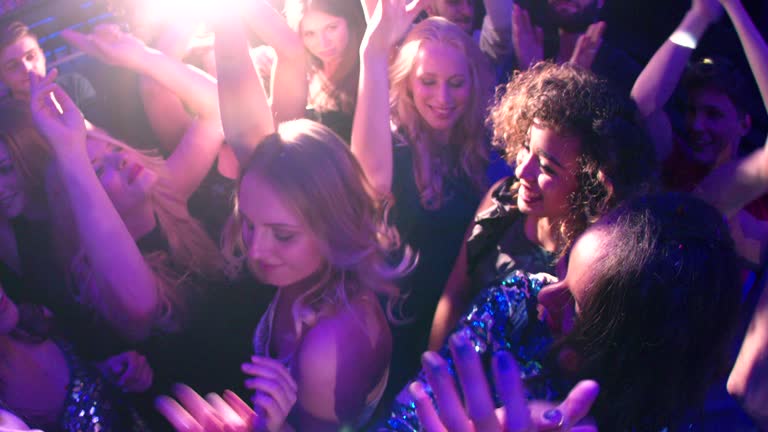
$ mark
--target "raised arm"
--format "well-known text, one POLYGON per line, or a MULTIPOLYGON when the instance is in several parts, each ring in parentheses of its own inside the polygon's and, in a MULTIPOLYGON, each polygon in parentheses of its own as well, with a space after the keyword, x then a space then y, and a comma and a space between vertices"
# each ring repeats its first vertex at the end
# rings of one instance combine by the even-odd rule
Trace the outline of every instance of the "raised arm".
POLYGON ((757 83, 764 106, 768 112, 768 46, 761 34, 752 21, 743 6, 740 0, 720 0, 732 22, 737 33, 743 49, 745 53, 754 77, 757 83))
POLYGON ((512 9, 514 2, 513 0, 483 0, 486 12, 482 25, 479 43, 481 49, 494 63, 498 64, 504 57, 512 54, 512 9))
POLYGON ((167 166, 173 186, 180 197, 186 198, 194 192, 209 170, 221 146, 223 137, 220 131, 216 80, 205 72, 169 57, 157 50, 146 46, 140 40, 129 34, 121 32, 116 26, 106 25, 97 27, 93 34, 87 35, 68 30, 63 31, 62 35, 70 44, 106 62, 116 64, 136 71, 150 78, 172 92, 198 116, 189 124, 181 141, 167 160, 167 166))
MULTIPOLYGON (((174 151, 193 120, 193 116, 188 111, 181 99, 172 91, 150 77, 143 75, 140 80, 140 88, 143 105, 150 124, 164 151, 168 154, 174 151)), ((181 61, 187 53, 188 46, 195 30, 195 24, 190 20, 174 21, 165 27, 155 43, 154 47, 169 57, 181 61)))
POLYGON ((728 218, 732 217, 749 203, 768 191, 768 140, 765 146, 755 151, 747 157, 728 162, 713 170, 694 190, 694 194, 716 207, 728 218))
POLYGON ((388 60, 391 47, 399 40, 400 36, 408 27, 418 12, 420 0, 415 0, 406 7, 405 0, 379 0, 368 25, 360 47, 360 66, 359 87, 351 137, 351 150, 361 165, 369 181, 376 192, 382 196, 387 196, 391 191, 393 171, 393 160, 390 123, 388 60))
POLYGON ((271 75, 270 105, 274 116, 277 123, 285 121, 304 117, 308 97, 307 66, 303 42, 299 35, 289 27, 284 17, 266 0, 258 0, 248 3, 246 14, 246 22, 251 30, 268 45, 274 49, 277 57, 271 75))
POLYGON ((275 132, 275 124, 261 80, 250 58, 247 35, 240 19, 220 20, 216 26, 215 50, 220 111, 224 132, 228 143, 232 148, 241 167, 245 167, 253 150, 264 137, 275 132))
POLYGON ((85 139, 86 131, 83 117, 66 93, 54 83, 56 73, 52 72, 40 83, 32 76, 31 111, 37 128, 50 144, 55 154, 56 164, 67 196, 70 201, 81 244, 87 256, 90 267, 103 283, 99 287, 99 301, 92 305, 103 319, 111 324, 118 332, 129 340, 140 341, 149 335, 159 309, 159 301, 157 281, 96 175, 86 150, 85 139), (63 112, 52 103, 51 92, 56 98, 63 112))
POLYGON ((695 46, 712 22, 717 20, 722 13, 722 8, 716 0, 693 0, 691 7, 673 33, 656 52, 638 77, 632 89, 631 94, 643 116, 647 116, 663 108, 671 97, 679 82, 695 46))

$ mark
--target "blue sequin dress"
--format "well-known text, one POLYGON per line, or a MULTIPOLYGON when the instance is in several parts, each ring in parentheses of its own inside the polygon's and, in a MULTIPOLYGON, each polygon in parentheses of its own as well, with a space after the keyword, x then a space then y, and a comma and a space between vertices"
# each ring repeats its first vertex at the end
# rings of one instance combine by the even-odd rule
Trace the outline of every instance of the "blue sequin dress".
POLYGON ((125 394, 113 384, 107 381, 99 371, 76 356, 68 345, 57 341, 57 345, 61 348, 67 360, 70 371, 70 381, 64 408, 58 424, 62 432, 146 432, 150 430, 126 398, 125 394))
MULTIPOLYGON (((491 383, 490 360, 494 353, 501 350, 512 353, 520 366, 522 377, 526 384, 529 398, 552 400, 560 399, 569 387, 563 379, 551 373, 543 364, 553 339, 547 325, 538 319, 537 304, 537 296, 543 285, 542 281, 534 276, 518 271, 514 271, 479 294, 463 316, 454 332, 467 335, 486 366, 486 370, 491 383)), ((373 430, 381 431, 416 432, 421 430, 414 404, 407 390, 403 390, 394 403, 385 425, 380 425, 373 430)), ((446 344, 438 353, 447 361, 452 374, 455 374, 449 350, 446 344)), ((431 389, 427 383, 425 374, 422 370, 415 379, 422 383, 428 395, 433 398, 431 389)), ((497 407, 502 405, 497 399, 497 407)))

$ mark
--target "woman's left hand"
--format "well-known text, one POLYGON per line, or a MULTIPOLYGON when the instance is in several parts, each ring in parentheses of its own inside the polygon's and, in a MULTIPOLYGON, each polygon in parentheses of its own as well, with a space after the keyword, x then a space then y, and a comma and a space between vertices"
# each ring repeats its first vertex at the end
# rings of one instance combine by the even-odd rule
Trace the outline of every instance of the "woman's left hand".
POLYGON ((429 384, 433 391, 439 413, 435 411, 432 401, 418 382, 412 384, 409 390, 414 398, 418 415, 425 432, 468 432, 481 431, 485 432, 560 431, 596 432, 596 427, 580 423, 587 414, 599 391, 599 386, 594 381, 582 381, 573 389, 564 402, 557 406, 541 402, 527 403, 519 370, 512 356, 505 352, 498 353, 493 360, 493 371, 497 391, 505 406, 499 410, 495 408, 489 384, 486 379, 480 359, 469 340, 463 336, 453 335, 450 341, 454 362, 464 394, 465 405, 461 402, 451 374, 445 361, 437 353, 428 352, 423 355, 423 362, 429 384))
POLYGON ((31 94, 30 107, 33 120, 38 130, 47 140, 57 154, 67 153, 73 150, 85 151, 86 127, 84 117, 72 100, 60 86, 54 82, 58 72, 54 69, 41 79, 33 73, 29 74, 31 85, 31 94))
POLYGON ((156 408, 173 426, 176 431, 183 432, 253 432, 256 421, 256 415, 252 409, 234 393, 228 390, 224 392, 222 397, 216 394, 209 394, 205 399, 188 386, 181 384, 176 386, 174 393, 177 399, 166 396, 160 396, 156 401, 156 408))

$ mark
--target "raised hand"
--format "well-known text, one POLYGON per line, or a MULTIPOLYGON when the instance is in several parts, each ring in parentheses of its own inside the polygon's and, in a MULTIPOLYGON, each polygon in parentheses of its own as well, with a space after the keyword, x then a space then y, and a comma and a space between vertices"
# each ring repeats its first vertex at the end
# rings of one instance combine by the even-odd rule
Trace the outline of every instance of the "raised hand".
POLYGON ((602 37, 606 27, 605 22, 601 21, 589 26, 584 34, 579 37, 572 55, 570 59, 570 63, 579 65, 587 69, 591 69, 593 63, 597 53, 602 45, 603 39, 602 37))
POLYGON ((89 55, 93 56, 106 63, 136 69, 142 66, 142 56, 148 49, 142 41, 131 34, 121 31, 117 25, 111 24, 102 24, 95 27, 91 34, 84 34, 68 29, 62 31, 61 36, 71 45, 89 55))
POLYGON ((288 369, 279 362, 265 357, 253 356, 250 363, 243 364, 241 370, 252 377, 245 381, 246 388, 256 391, 252 401, 257 412, 264 415, 264 425, 269 432, 277 432, 281 430, 289 413, 296 402, 298 388, 288 369))
POLYGON ((539 27, 534 25, 531 20, 528 11, 514 3, 512 11, 512 40, 513 46, 517 60, 518 68, 522 70, 526 70, 532 65, 543 59, 543 30, 539 27))
POLYGON ((180 432, 253 432, 257 416, 253 410, 235 394, 228 390, 224 392, 222 397, 216 394, 210 394, 203 398, 187 385, 177 385, 174 392, 178 401, 168 396, 159 396, 155 403, 156 409, 173 425, 174 429, 180 432))
POLYGON ((428 352, 423 355, 423 362, 429 384, 434 394, 439 414, 435 410, 431 400, 420 383, 416 382, 409 389, 415 401, 420 421, 426 432, 468 432, 481 431, 496 432, 557 430, 562 431, 570 430, 578 424, 579 432, 596 431, 594 427, 586 425, 582 422, 598 393, 598 385, 591 381, 583 381, 574 388, 563 403, 557 406, 543 402, 531 403, 530 408, 525 398, 525 392, 518 367, 510 354, 503 352, 496 355, 493 362, 493 372, 497 391, 504 404, 504 408, 497 411, 478 355, 467 338, 455 334, 450 341, 454 362, 464 394, 463 404, 454 385, 454 378, 449 372, 447 363, 436 353, 428 352))
POLYGON ((426 5, 426 0, 413 0, 407 4, 405 0, 379 0, 368 24, 361 47, 373 48, 380 52, 387 53, 390 48, 400 40, 415 18, 423 9, 426 5))
POLYGON ((134 351, 128 351, 109 358, 98 365, 100 370, 117 385, 126 392, 134 392, 138 393, 146 391, 151 386, 153 378, 153 371, 149 364, 144 356, 134 351))
POLYGON ((33 120, 38 130, 47 140, 57 154, 73 150, 85 152, 86 125, 84 117, 72 100, 55 82, 58 72, 54 69, 41 79, 33 73, 29 73, 31 94, 30 107, 33 120))

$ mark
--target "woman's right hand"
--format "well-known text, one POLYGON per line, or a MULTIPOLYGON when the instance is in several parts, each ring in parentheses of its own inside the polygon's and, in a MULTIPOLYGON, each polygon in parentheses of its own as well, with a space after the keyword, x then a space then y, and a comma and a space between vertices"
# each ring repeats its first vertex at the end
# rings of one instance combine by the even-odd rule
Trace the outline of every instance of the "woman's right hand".
POLYGON ((256 392, 252 399, 257 413, 265 415, 264 426, 268 432, 280 432, 283 428, 287 417, 297 400, 298 387, 289 370, 281 363, 271 358, 256 356, 252 356, 251 362, 243 364, 241 370, 252 377, 245 381, 245 387, 256 392))
POLYGON ((426 0, 413 0, 406 5, 406 0, 379 0, 369 22, 360 48, 373 49, 379 52, 387 53, 392 46, 398 42, 417 16, 426 5, 426 0))
POLYGON ((85 120, 82 114, 66 92, 55 82, 58 72, 54 69, 41 79, 33 73, 29 73, 31 92, 30 107, 32 118, 37 129, 47 140, 55 152, 59 155, 70 153, 75 150, 85 152, 86 129, 85 120))

